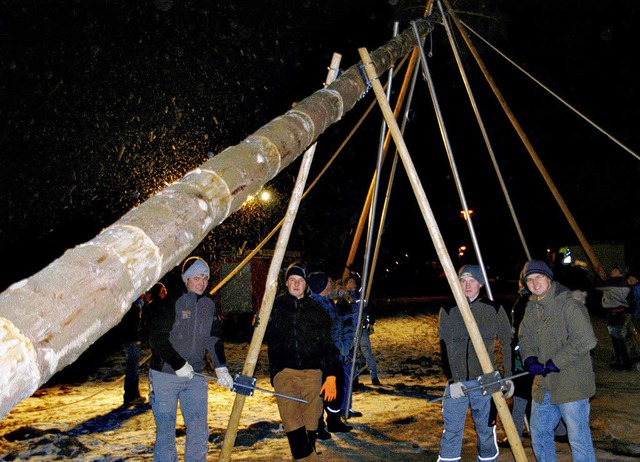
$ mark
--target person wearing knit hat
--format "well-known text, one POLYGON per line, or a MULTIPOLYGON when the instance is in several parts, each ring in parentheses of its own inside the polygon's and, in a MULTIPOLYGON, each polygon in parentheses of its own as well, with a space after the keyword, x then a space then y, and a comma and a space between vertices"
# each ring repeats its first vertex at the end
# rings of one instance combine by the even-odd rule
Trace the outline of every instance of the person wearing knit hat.
POLYGON ((531 293, 519 331, 519 345, 524 367, 533 377, 530 429, 533 450, 537 460, 556 461, 556 450, 554 438, 554 430, 561 418, 566 424, 573 460, 596 462, 589 423, 590 407, 589 399, 595 394, 595 378, 591 355, 591 351, 597 343, 587 308, 582 301, 573 296, 573 292, 553 279, 553 273, 544 261, 532 260, 525 264, 522 272, 527 287, 531 293))
POLYGON ((210 270, 208 265, 202 258, 198 257, 189 257, 184 263, 182 267, 182 279, 185 284, 187 284, 187 280, 195 276, 206 276, 208 283, 208 279, 210 276, 210 270))
POLYGON ((315 294, 319 294, 326 289, 329 282, 329 277, 326 273, 322 272, 316 272, 309 274, 307 282, 311 291, 315 294))
POLYGON ((182 279, 185 285, 184 291, 163 299, 149 316, 149 340, 152 350, 152 356, 149 368, 149 376, 152 390, 150 397, 156 428, 154 460, 177 460, 176 437, 176 423, 178 403, 186 426, 185 460, 206 460, 208 448, 208 382, 202 374, 205 364, 205 354, 208 352, 214 364, 217 384, 229 389, 233 388, 233 380, 227 368, 222 340, 222 327, 214 301, 206 291, 208 286, 210 273, 209 266, 201 257, 189 257, 182 266, 182 279))
POLYGON ((532 274, 540 274, 545 276, 551 281, 553 281, 553 272, 549 266, 545 262, 538 260, 531 260, 526 263, 523 269, 522 273, 525 279, 532 274))
POLYGON ((341 368, 332 338, 332 319, 322 306, 316 301, 306 289, 306 270, 301 265, 294 263, 285 270, 285 282, 286 292, 275 298, 265 333, 271 381, 276 393, 300 398, 306 402, 299 402, 275 396, 278 409, 294 460, 317 461, 318 457, 315 448, 319 423, 323 410, 323 394, 325 399, 332 400, 337 397, 336 375, 341 368))
MULTIPOLYGON (((444 427, 441 437, 438 461, 455 461, 460 460, 466 416, 470 406, 477 436, 478 460, 495 462, 499 454, 496 437, 495 423, 491 420, 491 395, 482 393, 479 379, 484 373, 475 349, 471 347, 471 340, 459 306, 440 309, 438 324, 443 368, 447 381, 442 408, 444 427)), ((485 347, 494 366, 498 367, 498 359, 495 354, 494 339, 499 338, 505 377, 511 376, 512 368, 511 325, 504 307, 487 299, 480 293, 485 280, 479 265, 465 265, 459 271, 459 282, 468 300, 471 311, 484 340, 485 347)), ((512 380, 504 380, 504 397, 513 396, 514 388, 512 380)))
POLYGON ((468 264, 461 267, 458 273, 460 280, 467 278, 472 278, 479 282, 481 286, 485 286, 485 281, 481 267, 478 265, 472 264, 468 264))
POLYGON ((294 262, 294 263, 290 264, 286 270, 285 275, 285 281, 289 279, 290 276, 295 275, 299 276, 304 279, 306 280, 307 276, 306 271, 306 269, 298 263, 294 262))

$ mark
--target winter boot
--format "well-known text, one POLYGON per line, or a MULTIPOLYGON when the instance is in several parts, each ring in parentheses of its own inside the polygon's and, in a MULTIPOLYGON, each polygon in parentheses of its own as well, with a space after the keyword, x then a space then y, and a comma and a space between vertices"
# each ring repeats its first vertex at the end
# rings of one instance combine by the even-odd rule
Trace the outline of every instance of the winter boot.
POLYGON ((631 370, 631 364, 628 355, 624 339, 612 337, 612 341, 614 349, 615 355, 615 363, 613 366, 614 369, 619 370, 631 370))
POLYGON ((312 445, 310 445, 309 436, 304 426, 292 431, 286 433, 294 460, 299 461, 317 461, 318 457, 312 445))
POLYGON ((322 440, 326 440, 331 439, 331 434, 327 431, 324 420, 322 417, 320 417, 318 425, 317 435, 317 439, 322 440))
POLYGON ((347 432, 351 431, 352 427, 344 423, 341 418, 339 413, 328 413, 327 418, 327 428, 328 432, 335 433, 340 433, 347 432))
POLYGON ((316 442, 318 434, 318 432, 316 431, 309 431, 308 429, 307 433, 310 447, 316 452, 316 442))

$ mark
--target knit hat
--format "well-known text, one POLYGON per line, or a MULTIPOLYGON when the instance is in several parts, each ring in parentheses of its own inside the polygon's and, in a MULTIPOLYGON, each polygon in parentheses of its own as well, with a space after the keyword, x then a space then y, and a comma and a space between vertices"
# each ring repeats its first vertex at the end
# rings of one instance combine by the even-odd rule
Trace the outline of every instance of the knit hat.
POLYGON ((285 275, 285 282, 290 276, 295 275, 302 277, 304 279, 306 279, 306 269, 302 266, 295 262, 290 265, 287 269, 285 275))
POLYGON ((327 274, 323 272, 314 272, 309 275, 307 281, 308 285, 312 292, 318 294, 325 290, 328 284, 329 278, 327 274))
POLYGON ((458 271, 459 279, 468 278, 472 278, 479 282, 481 286, 485 286, 485 281, 480 265, 474 265, 468 264, 470 265, 465 265, 458 271))
POLYGON ((551 280, 553 280, 553 273, 551 269, 545 262, 538 260, 531 260, 525 264, 522 272, 524 281, 532 274, 541 274, 548 277, 551 280))
POLYGON ((190 257, 184 262, 182 270, 182 279, 185 284, 189 278, 199 275, 204 275, 208 277, 210 276, 210 272, 208 264, 200 257, 190 257))

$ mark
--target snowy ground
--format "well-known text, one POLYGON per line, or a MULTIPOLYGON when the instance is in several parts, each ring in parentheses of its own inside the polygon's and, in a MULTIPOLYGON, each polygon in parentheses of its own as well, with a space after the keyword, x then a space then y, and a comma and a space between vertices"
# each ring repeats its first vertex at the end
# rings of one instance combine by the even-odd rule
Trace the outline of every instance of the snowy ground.
MULTIPOLYGON (((443 380, 440 373, 435 313, 414 309, 410 314, 404 313, 378 319, 372 341, 381 373, 382 386, 372 386, 368 375, 361 378, 365 388, 354 395, 354 408, 365 416, 348 420, 355 427, 351 433, 335 434, 331 440, 318 442, 325 461, 436 461, 441 427, 440 403, 427 404, 427 395, 437 395, 443 392, 443 380)), ((119 351, 109 356, 83 383, 59 383, 44 386, 5 417, 0 428, 0 460, 152 461, 155 426, 151 411, 147 407, 121 408, 123 357, 119 351)), ((612 354, 603 319, 593 319, 600 342, 595 351, 598 392, 592 403, 592 427, 598 461, 627 461, 640 459, 640 372, 612 372, 608 366, 612 354)), ((291 461, 287 441, 279 423, 277 408, 271 395, 258 393, 246 399, 232 461, 291 461)), ((210 444, 209 459, 217 461, 234 398, 233 394, 212 384, 209 399, 210 444)), ((247 343, 227 344, 228 363, 232 371, 240 371, 247 348, 247 343)), ((475 460, 475 440, 471 424, 468 420, 463 460, 475 460)), ((256 374, 259 388, 271 389, 266 373, 266 356, 264 350, 256 374)), ((568 445, 558 444, 559 461, 571 461, 568 445)), ((179 453, 184 447, 184 426, 180 420, 177 431, 179 453)), ((501 449, 500 461, 514 460, 509 449, 501 449)), ((146 395, 148 383, 144 367, 141 382, 141 389, 146 395)), ((533 460, 529 439, 524 439, 526 453, 533 460)))

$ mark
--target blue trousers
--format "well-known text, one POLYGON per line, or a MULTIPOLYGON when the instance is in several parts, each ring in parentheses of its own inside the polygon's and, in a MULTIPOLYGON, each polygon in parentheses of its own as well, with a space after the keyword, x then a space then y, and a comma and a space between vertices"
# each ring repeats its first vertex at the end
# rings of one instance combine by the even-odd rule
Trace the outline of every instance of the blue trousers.
POLYGON ((209 433, 207 417, 208 405, 208 385, 205 378, 198 376, 188 379, 150 369, 149 374, 152 388, 150 399, 156 425, 156 439, 154 451, 154 462, 177 462, 176 437, 176 430, 177 408, 179 402, 186 429, 185 462, 206 462, 206 456, 208 449, 208 437, 209 433))
POLYGON ((567 428, 567 433, 572 453, 573 462, 596 462, 589 424, 590 404, 588 399, 560 404, 550 404, 550 393, 546 391, 543 403, 532 402, 531 428, 532 446, 538 462, 556 462, 556 452, 554 436, 554 430, 562 417, 567 428))
MULTIPOLYGON (((460 460, 461 454, 467 410, 470 406, 476 430, 478 453, 477 460, 484 462, 495 462, 499 454, 495 429, 495 425, 489 425, 491 406, 491 395, 483 396, 481 390, 470 391, 465 397, 455 399, 447 398, 443 400, 442 411, 444 426, 440 444, 440 453, 437 461, 451 462, 460 460)), ((475 380, 462 382, 467 389, 479 386, 479 382, 475 380)), ((450 395, 449 383, 445 391, 445 396, 450 395)))

